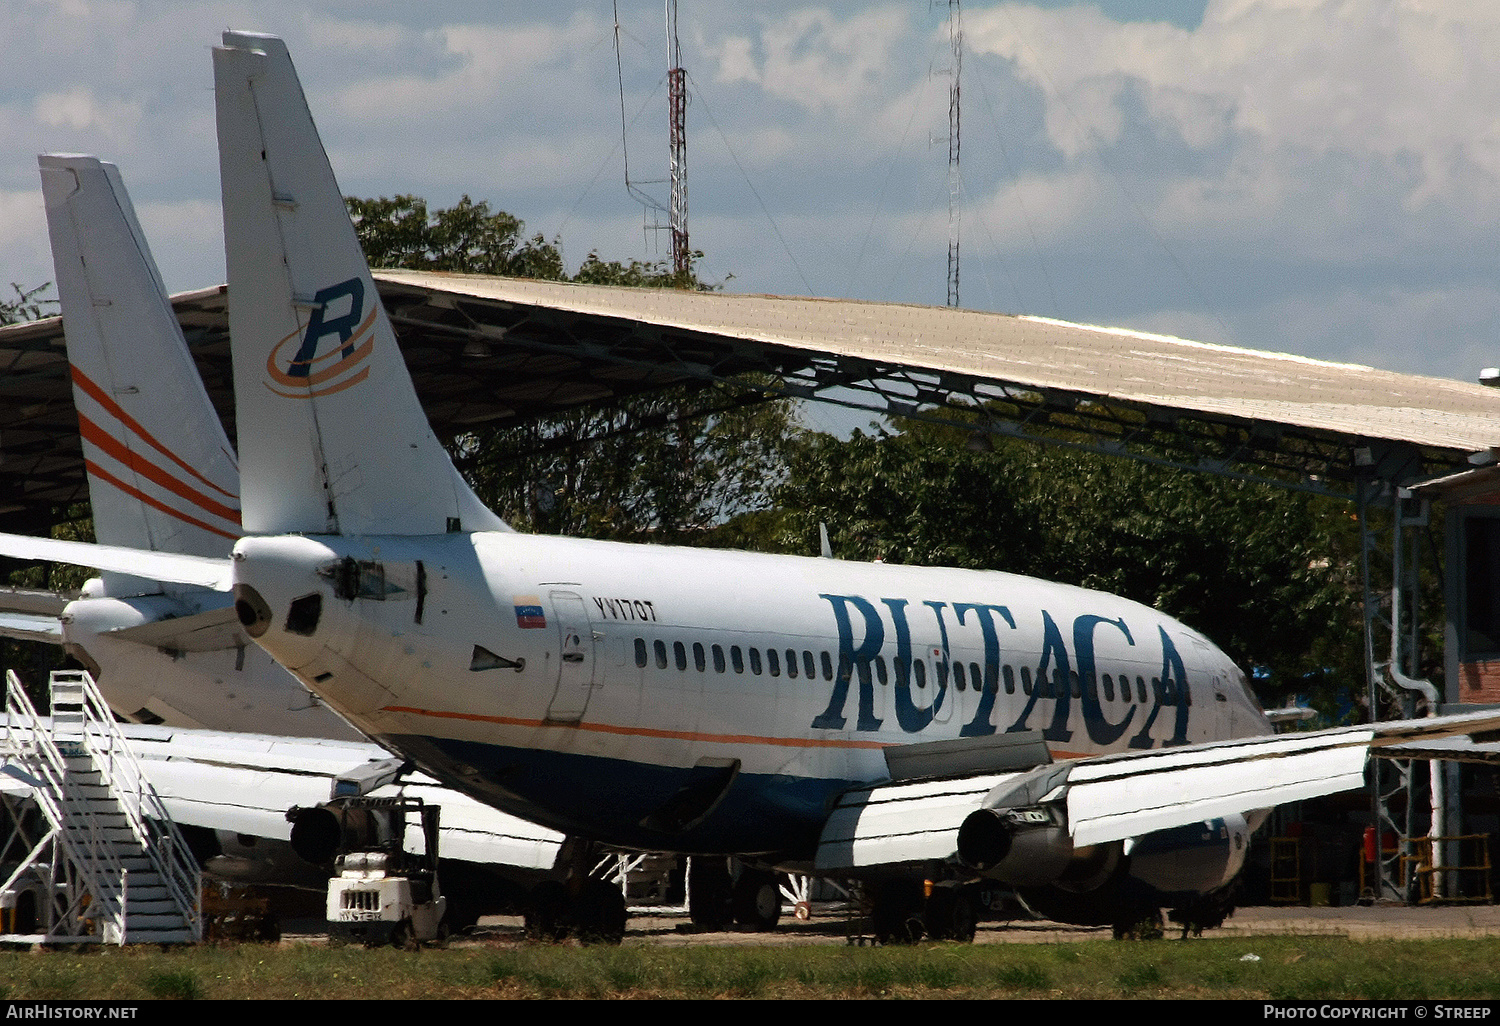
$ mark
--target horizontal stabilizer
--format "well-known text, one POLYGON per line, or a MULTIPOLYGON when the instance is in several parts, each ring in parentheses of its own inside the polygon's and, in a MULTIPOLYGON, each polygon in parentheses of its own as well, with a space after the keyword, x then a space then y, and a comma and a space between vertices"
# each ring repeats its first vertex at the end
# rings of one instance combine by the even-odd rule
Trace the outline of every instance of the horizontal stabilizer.
POLYGON ((126 640, 150 647, 185 652, 221 651, 251 644, 232 606, 225 606, 188 616, 172 618, 109 631, 108 637, 126 640))
POLYGON ((83 542, 5 534, 0 534, 0 555, 18 559, 57 562, 156 580, 226 591, 230 588, 231 565, 228 559, 149 551, 83 542))
POLYGON ((55 616, 0 611, 0 637, 23 641, 37 642, 55 645, 62 645, 63 641, 61 621, 55 616))

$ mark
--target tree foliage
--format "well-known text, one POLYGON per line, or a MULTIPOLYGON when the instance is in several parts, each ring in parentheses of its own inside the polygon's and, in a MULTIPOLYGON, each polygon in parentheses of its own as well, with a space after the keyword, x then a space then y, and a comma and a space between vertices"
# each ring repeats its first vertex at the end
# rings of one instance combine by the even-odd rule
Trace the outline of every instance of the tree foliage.
POLYGON ((1363 682, 1357 526, 1342 503, 1274 487, 1008 439, 970 448, 965 432, 913 422, 891 432, 856 433, 845 442, 820 434, 804 439, 793 456, 789 481, 776 493, 783 512, 773 543, 779 548, 806 552, 816 544, 818 522, 826 522, 836 554, 840 557, 1003 570, 1120 594, 1174 615, 1214 640, 1242 666, 1269 669, 1277 697, 1294 692, 1316 691, 1320 706, 1333 707, 1333 689, 1363 682))
MULTIPOLYGON (((455 461, 482 499, 512 525, 524 530, 592 537, 694 543, 730 516, 765 507, 771 498, 766 483, 778 478, 795 421, 786 403, 743 404, 717 389, 676 388, 579 408, 525 424, 489 426, 466 433, 450 442, 455 461)), ((668 262, 606 261, 592 250, 574 275, 567 275, 559 243, 526 233, 523 221, 465 197, 455 207, 433 211, 417 196, 398 196, 393 199, 346 199, 370 265, 512 276, 616 286, 703 289, 695 276, 677 274, 668 262)))
POLYGON ((548 242, 539 234, 526 238, 522 221, 505 212, 492 212, 487 202, 474 202, 466 195, 453 207, 429 212, 426 200, 406 194, 390 198, 367 199, 345 198, 362 248, 371 266, 561 280, 567 279, 558 242, 548 242))
POLYGON ((52 287, 50 282, 28 289, 24 289, 13 281, 10 286, 15 298, 0 301, 0 326, 34 320, 55 312, 52 308, 57 307, 57 300, 46 298, 46 293, 52 287))

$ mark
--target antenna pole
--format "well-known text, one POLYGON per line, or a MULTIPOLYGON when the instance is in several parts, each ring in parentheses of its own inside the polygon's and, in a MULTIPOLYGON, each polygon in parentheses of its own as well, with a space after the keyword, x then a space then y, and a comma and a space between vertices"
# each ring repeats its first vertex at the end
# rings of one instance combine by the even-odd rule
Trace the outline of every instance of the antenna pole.
POLYGON ((961 0, 949 0, 949 25, 952 56, 952 80, 950 85, 948 182, 949 190, 949 235, 947 281, 947 305, 954 308, 959 305, 961 206, 960 184, 961 70, 962 43, 961 0))
POLYGON ((685 114, 686 106, 685 70, 681 67, 681 55, 677 29, 677 0, 666 0, 668 52, 670 176, 670 231, 674 272, 685 280, 691 273, 691 251, 689 245, 685 114))

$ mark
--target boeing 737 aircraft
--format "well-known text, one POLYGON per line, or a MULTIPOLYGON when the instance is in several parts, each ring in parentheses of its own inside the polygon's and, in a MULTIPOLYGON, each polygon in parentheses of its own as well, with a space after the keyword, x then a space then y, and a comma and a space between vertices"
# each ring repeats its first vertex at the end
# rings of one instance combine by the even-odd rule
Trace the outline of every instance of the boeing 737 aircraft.
POLYGON ((245 535, 223 562, 5 538, 6 550, 230 589, 242 628, 353 725, 459 791, 542 824, 622 847, 747 857, 762 864, 867 879, 881 935, 972 936, 974 882, 988 878, 1014 886, 1042 910, 1069 921, 1128 924, 1169 906, 1191 921, 1212 925, 1228 911, 1251 831, 1272 804, 1359 786, 1370 750, 1402 739, 1494 727, 1496 719, 1450 718, 1275 738, 1238 668, 1206 638, 1168 616, 1120 597, 1006 574, 528 536, 506 531, 463 482, 424 419, 283 42, 272 37, 230 31, 214 58, 245 535))

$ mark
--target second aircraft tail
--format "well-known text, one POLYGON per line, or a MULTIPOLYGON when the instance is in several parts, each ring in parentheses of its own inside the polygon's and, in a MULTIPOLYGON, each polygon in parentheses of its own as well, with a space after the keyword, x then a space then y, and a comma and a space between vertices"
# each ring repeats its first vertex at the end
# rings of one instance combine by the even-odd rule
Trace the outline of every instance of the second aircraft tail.
MULTIPOLYGON (((90 156, 42 155, 39 163, 97 539, 103 545, 222 558, 241 534, 237 467, 230 445, 193 362, 117 169, 90 156)), ((108 590, 117 594, 158 588, 114 580, 108 590)))

